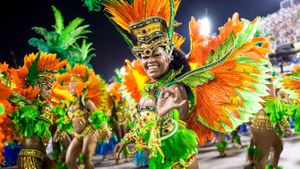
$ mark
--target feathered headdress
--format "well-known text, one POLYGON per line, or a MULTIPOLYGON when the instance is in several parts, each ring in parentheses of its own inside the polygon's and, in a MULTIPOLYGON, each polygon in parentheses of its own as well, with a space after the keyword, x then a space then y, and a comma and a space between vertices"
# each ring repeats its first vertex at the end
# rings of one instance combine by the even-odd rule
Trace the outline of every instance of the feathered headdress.
POLYGON ((43 53, 33 54, 33 53, 24 57, 24 66, 28 71, 28 73, 26 79, 27 86, 32 85, 30 86, 34 86, 37 84, 45 83, 45 82, 54 80, 54 77, 58 70, 65 66, 68 62, 65 60, 61 61, 61 60, 57 58, 55 54, 49 54, 43 53))
POLYGON ((174 18, 178 8, 181 0, 163 0, 158 3, 157 0, 134 0, 129 2, 126 0, 114 0, 108 1, 102 1, 102 5, 105 7, 104 11, 112 15, 108 17, 115 26, 129 45, 133 52, 136 57, 138 58, 142 55, 150 56, 155 48, 159 46, 165 47, 167 53, 172 53, 173 46, 173 42, 172 42, 174 34, 175 19, 174 18), (130 39, 123 30, 126 31, 132 35, 133 39, 130 39))
POLYGON ((10 72, 10 77, 12 81, 13 85, 14 83, 13 91, 25 97, 30 100, 34 99, 37 95, 39 91, 39 87, 36 85, 44 83, 48 81, 53 81, 56 72, 67 64, 67 61, 61 61, 60 59, 56 58, 56 55, 54 54, 39 53, 35 54, 31 53, 33 54, 26 55, 24 58, 24 65, 21 67, 17 69, 11 69, 10 72))
MULTIPOLYGON (((107 89, 107 85, 103 79, 97 75, 95 74, 94 70, 90 68, 85 65, 79 64, 75 64, 74 68, 68 67, 68 73, 61 75, 60 80, 60 81, 65 83, 65 85, 67 85, 71 83, 73 83, 74 88, 77 95, 86 97, 86 98, 92 100, 95 105, 98 108, 104 108, 106 105, 107 89)), ((64 87, 63 90, 68 89, 68 87, 64 87)), ((61 93, 56 92, 57 96, 61 93)))

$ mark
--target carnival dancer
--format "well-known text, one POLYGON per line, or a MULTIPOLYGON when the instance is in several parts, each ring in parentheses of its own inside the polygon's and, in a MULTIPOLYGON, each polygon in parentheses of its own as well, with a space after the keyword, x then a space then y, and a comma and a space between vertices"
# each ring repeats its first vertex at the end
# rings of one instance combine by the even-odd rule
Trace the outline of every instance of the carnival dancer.
POLYGON ((245 20, 240 21, 237 13, 220 30, 220 35, 215 37, 201 36, 199 32, 200 23, 193 18, 190 23, 191 49, 188 60, 181 50, 174 47, 173 39, 174 35, 174 26, 178 25, 174 19, 180 0, 166 0, 159 3, 154 0, 135 0, 130 2, 123 0, 103 1, 104 11, 110 14, 109 18, 122 34, 137 59, 138 70, 133 70, 134 66, 127 64, 128 71, 124 73, 129 79, 124 78, 124 84, 131 95, 138 103, 138 117, 135 123, 136 125, 122 140, 116 147, 116 156, 119 157, 121 151, 131 142, 136 142, 137 138, 141 138, 149 152, 149 168, 198 168, 198 163, 195 159, 198 143, 204 143, 208 140, 212 140, 213 136, 212 129, 223 133, 230 132, 242 123, 247 121, 249 117, 260 109, 260 97, 266 94, 266 88, 264 78, 266 69, 262 66, 267 60, 265 54, 269 52, 264 38, 254 38, 254 33, 257 29, 258 19, 251 22, 245 20), (133 35, 133 41, 127 36, 124 30, 133 35), (261 48, 255 45, 260 41, 264 44, 261 48))
POLYGON ((72 120, 73 128, 73 135, 74 137, 67 151, 66 158, 66 163, 68 167, 74 169, 78 168, 76 160, 82 152, 83 158, 85 168, 95 168, 92 162, 92 158, 95 152, 96 147, 97 143, 98 129, 106 133, 111 132, 107 125, 108 117, 104 111, 104 107, 106 103, 106 85, 102 79, 95 74, 93 70, 84 65, 76 64, 74 67, 69 69, 69 72, 71 76, 70 89, 71 94, 76 98, 72 101, 68 110, 68 115, 70 120, 72 120))
MULTIPOLYGON (((68 67, 74 67, 77 63, 92 67, 89 63, 92 58, 96 56, 92 47, 92 43, 87 43, 87 38, 86 34, 92 32, 88 29, 89 25, 83 24, 84 19, 78 17, 70 21, 68 25, 65 25, 63 15, 56 7, 52 6, 55 23, 52 27, 52 31, 42 27, 35 27, 31 28, 38 34, 42 36, 37 38, 32 38, 28 41, 31 46, 36 47, 39 51, 46 52, 56 53, 58 58, 68 60, 68 67)), ((70 135, 73 131, 72 122, 67 115, 68 108, 71 101, 70 90, 69 92, 71 78, 69 73, 59 74, 67 71, 66 67, 57 74, 57 81, 54 85, 54 89, 51 96, 51 100, 55 106, 52 112, 55 114, 57 122, 53 127, 51 131, 53 137, 52 141, 53 147, 52 157, 55 161, 59 160, 57 165, 61 167, 66 164, 64 164, 66 152, 71 142, 70 135)))
POLYGON ((280 155, 283 149, 282 137, 284 133, 289 133, 288 114, 287 106, 284 101, 279 98, 277 98, 276 94, 275 89, 270 78, 270 84, 268 85, 269 89, 269 95, 265 98, 266 102, 264 104, 264 110, 259 111, 256 116, 251 122, 250 129, 251 127, 252 137, 250 142, 250 146, 248 149, 248 159, 253 166, 257 169, 265 169, 268 164, 271 168, 278 166, 280 155), (268 163, 268 158, 271 152, 273 152, 273 154, 269 164, 268 163))
POLYGON ((55 78, 54 77, 58 70, 66 65, 67 61, 61 61, 57 59, 55 54, 38 53, 36 54, 31 54, 24 57, 24 66, 18 69, 11 69, 11 79, 15 86, 13 90, 13 94, 8 98, 9 101, 18 106, 15 112, 10 115, 13 123, 15 134, 15 138, 20 138, 22 145, 22 149, 18 156, 18 168, 22 169, 25 168, 56 168, 46 154, 46 146, 51 136, 50 128, 53 124, 52 106, 48 101, 53 82, 55 78))

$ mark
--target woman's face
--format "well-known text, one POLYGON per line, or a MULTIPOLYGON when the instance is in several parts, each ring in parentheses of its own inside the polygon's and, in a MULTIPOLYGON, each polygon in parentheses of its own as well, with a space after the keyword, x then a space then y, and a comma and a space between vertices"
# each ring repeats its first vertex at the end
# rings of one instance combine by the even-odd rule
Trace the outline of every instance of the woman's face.
POLYGON ((141 56, 141 61, 144 69, 147 74, 151 79, 156 80, 157 80, 167 73, 168 73, 170 60, 167 55, 163 47, 159 47, 155 50, 154 50, 151 56, 141 56))
POLYGON ((40 99, 45 100, 47 100, 49 98, 52 86, 52 85, 49 81, 48 83, 42 84, 40 90, 40 99))

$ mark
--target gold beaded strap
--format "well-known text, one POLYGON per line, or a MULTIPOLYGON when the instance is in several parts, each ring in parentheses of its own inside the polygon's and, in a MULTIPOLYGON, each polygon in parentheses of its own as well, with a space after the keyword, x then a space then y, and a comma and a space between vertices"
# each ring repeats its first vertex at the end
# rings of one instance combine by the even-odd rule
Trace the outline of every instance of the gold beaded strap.
POLYGON ((172 169, 185 169, 191 165, 194 161, 195 160, 195 156, 194 154, 185 161, 181 160, 182 161, 178 161, 173 164, 172 169))
POLYGON ((82 139, 89 134, 94 135, 96 135, 96 130, 90 125, 88 125, 83 131, 83 132, 79 134, 75 132, 73 134, 75 135, 73 136, 79 139, 82 139))
POLYGON ((175 134, 178 129, 178 124, 175 120, 171 119, 169 119, 161 129, 161 135, 160 139, 161 141, 167 139, 175 134))
POLYGON ((42 110, 42 114, 41 112, 40 116, 37 117, 37 120, 40 120, 50 125, 54 124, 53 123, 53 118, 54 116, 50 107, 48 106, 44 106, 42 110))

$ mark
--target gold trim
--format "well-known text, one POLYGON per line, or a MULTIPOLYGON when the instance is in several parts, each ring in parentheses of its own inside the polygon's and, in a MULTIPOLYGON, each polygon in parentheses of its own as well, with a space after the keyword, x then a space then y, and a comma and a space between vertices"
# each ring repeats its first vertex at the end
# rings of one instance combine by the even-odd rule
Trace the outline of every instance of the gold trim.
POLYGON ((73 132, 74 136, 75 137, 79 139, 83 139, 84 137, 90 134, 91 135, 96 135, 96 130, 90 125, 89 125, 79 134, 75 132, 73 132))
POLYGON ((46 154, 38 150, 34 149, 23 149, 19 152, 19 156, 26 157, 32 157, 37 158, 43 161, 44 160, 48 157, 45 155, 46 154))

